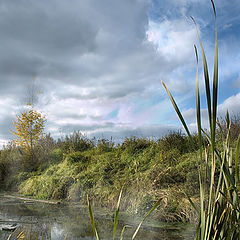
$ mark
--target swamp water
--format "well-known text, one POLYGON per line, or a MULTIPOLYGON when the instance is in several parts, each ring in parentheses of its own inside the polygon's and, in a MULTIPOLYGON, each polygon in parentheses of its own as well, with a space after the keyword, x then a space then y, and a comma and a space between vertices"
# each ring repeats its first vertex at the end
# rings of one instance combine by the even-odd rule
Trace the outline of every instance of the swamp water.
MULTIPOLYGON (((94 238, 88 214, 88 209, 77 204, 70 203, 68 204, 50 204, 31 201, 26 201, 15 198, 11 198, 0 194, 0 240, 7 240, 7 239, 11 232, 7 231, 1 231, 2 227, 7 226, 16 225, 32 236, 30 239, 49 239, 51 234, 51 240, 64 240, 67 233, 69 240, 93 240, 94 238)), ((142 226, 136 238, 140 240, 189 240, 194 239, 194 226, 180 223, 170 224, 155 222, 151 219, 151 214, 149 218, 142 226)), ((105 210, 101 210, 93 208, 94 214, 98 231, 101 240, 107 240, 112 239, 113 222, 113 218, 111 213, 106 214, 105 210)), ((130 239, 133 233, 141 219, 123 214, 120 213, 119 220, 119 228, 117 234, 120 235, 121 230, 124 225, 128 226, 125 230, 125 239, 130 239)), ((15 239, 14 237, 10 239, 15 239)))

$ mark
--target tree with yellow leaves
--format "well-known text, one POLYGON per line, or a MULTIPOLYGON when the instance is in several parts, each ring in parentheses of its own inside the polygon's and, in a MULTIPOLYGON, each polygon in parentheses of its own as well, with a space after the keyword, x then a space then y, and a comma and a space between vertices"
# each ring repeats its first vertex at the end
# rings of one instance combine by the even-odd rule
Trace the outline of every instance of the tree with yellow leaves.
POLYGON ((24 149, 27 154, 31 159, 32 160, 34 160, 34 149, 38 142, 43 132, 46 120, 44 116, 40 113, 35 110, 31 109, 27 111, 25 111, 21 114, 17 116, 17 120, 12 122, 16 130, 11 132, 16 136, 16 139, 12 141, 18 146, 24 149))

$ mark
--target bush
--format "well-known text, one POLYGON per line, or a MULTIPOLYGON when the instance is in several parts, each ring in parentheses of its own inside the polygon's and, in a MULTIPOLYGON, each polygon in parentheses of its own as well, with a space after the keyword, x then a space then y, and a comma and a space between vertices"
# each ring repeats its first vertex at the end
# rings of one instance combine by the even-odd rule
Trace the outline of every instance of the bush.
POLYGON ((66 160, 71 163, 76 163, 78 162, 85 163, 89 161, 89 157, 84 155, 82 152, 77 151, 77 152, 70 153, 66 156, 66 160))
POLYGON ((172 132, 160 139, 159 138, 158 144, 159 148, 163 151, 165 152, 170 151, 173 149, 177 149, 181 154, 189 152, 197 149, 197 140, 196 142, 196 146, 192 146, 188 137, 181 133, 183 132, 180 131, 176 131, 178 132, 172 132))
POLYGON ((120 150, 125 151, 129 154, 133 155, 141 153, 142 151, 151 145, 151 140, 149 140, 145 138, 140 138, 132 137, 130 138, 126 138, 120 147, 120 150))
POLYGON ((102 153, 109 152, 113 150, 114 148, 114 143, 111 141, 104 139, 100 139, 102 140, 98 140, 97 145, 97 149, 96 147, 97 152, 101 154, 102 153))
MULTIPOLYGON (((231 120, 230 136, 231 142, 233 142, 237 140, 239 135, 240 135, 240 115, 235 115, 231 117, 230 122, 231 120)), ((218 129, 217 130, 216 134, 219 141, 221 141, 227 137, 228 130, 227 123, 228 120, 223 118, 222 117, 219 121, 218 129)))
POLYGON ((94 142, 89 139, 85 137, 81 134, 82 133, 78 131, 68 136, 66 136, 64 140, 58 139, 58 143, 57 145, 62 149, 64 153, 70 153, 76 151, 85 151, 89 149, 94 148, 94 142))
POLYGON ((55 149, 51 152, 50 157, 50 162, 53 163, 58 163, 62 161, 63 159, 63 153, 62 149, 58 148, 56 149, 55 149))

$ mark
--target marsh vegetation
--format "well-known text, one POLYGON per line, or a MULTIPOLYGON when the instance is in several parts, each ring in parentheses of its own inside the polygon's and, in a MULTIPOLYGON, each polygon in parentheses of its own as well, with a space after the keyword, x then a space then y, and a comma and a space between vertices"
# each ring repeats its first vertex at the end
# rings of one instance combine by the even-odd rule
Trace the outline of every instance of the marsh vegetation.
MULTIPOLYGON (((42 135, 35 144, 31 146, 31 155, 35 158, 29 158, 29 154, 23 150, 22 146, 11 143, 1 151, 0 160, 0 176, 2 189, 6 191, 16 191, 23 195, 41 199, 49 199, 62 200, 80 203, 84 205, 88 203, 90 219, 96 240, 98 236, 93 217, 92 207, 105 207, 113 211, 117 205, 114 224, 113 239, 115 235, 120 203, 119 192, 121 192, 121 210, 129 213, 134 216, 143 215, 155 206, 152 219, 164 222, 197 222, 196 233, 196 240, 218 239, 223 240, 227 239, 238 240, 240 235, 239 215, 240 193, 240 173, 239 164, 240 142, 240 116, 230 117, 227 111, 225 119, 217 120, 218 92, 218 60, 217 27, 215 22, 215 55, 212 88, 210 84, 207 61, 200 36, 197 29, 203 63, 205 90, 209 123, 209 129, 203 129, 202 122, 198 73, 198 54, 196 46, 195 49, 197 66, 196 83, 196 103, 197 133, 192 135, 171 93, 165 84, 163 84, 187 135, 180 132, 172 132, 158 140, 131 137, 124 140, 120 145, 106 139, 89 139, 77 132, 58 140, 54 140, 50 135, 42 135), (91 197, 91 204, 87 197, 91 197), (161 206, 156 209, 157 205, 161 206)), ((212 0, 214 14, 216 19, 216 10, 212 0)))

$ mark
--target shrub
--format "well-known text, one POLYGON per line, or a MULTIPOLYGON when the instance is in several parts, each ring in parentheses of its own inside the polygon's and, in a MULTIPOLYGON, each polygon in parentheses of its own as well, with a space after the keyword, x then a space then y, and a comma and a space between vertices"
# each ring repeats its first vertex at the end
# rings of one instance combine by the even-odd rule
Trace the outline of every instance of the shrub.
POLYGON ((77 152, 70 153, 66 156, 66 160, 71 163, 76 163, 78 162, 85 163, 89 161, 89 157, 84 155, 82 152, 77 151, 77 152))
POLYGON ((126 138, 122 144, 120 148, 122 151, 126 151, 129 154, 133 155, 141 153, 142 151, 151 145, 151 140, 149 140, 145 138, 140 138, 132 137, 130 138, 126 138))
POLYGON ((170 151, 173 149, 177 149, 181 154, 185 153, 190 152, 197 149, 197 140, 196 143, 193 147, 188 137, 184 135, 181 131, 172 131, 174 132, 170 132, 169 134, 158 140, 158 145, 161 150, 165 152, 170 151))
POLYGON ((94 147, 94 142, 82 135, 81 132, 78 131, 68 136, 66 136, 64 140, 58 139, 58 143, 57 145, 62 149, 64 153, 70 153, 76 151, 85 151, 94 147))
POLYGON ((50 157, 50 162, 53 163, 58 163, 63 160, 63 153, 62 149, 58 148, 56 149, 55 149, 51 152, 50 157))
POLYGON ((101 139, 102 140, 98 140, 97 145, 97 149, 96 147, 97 152, 101 154, 102 153, 109 152, 113 150, 114 148, 114 144, 111 140, 101 139))

